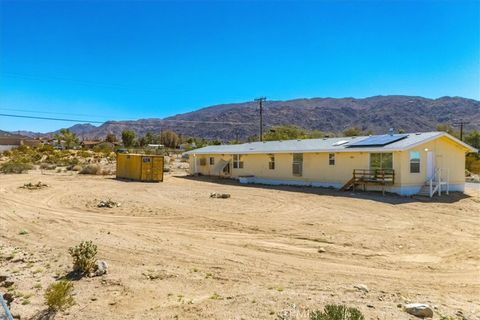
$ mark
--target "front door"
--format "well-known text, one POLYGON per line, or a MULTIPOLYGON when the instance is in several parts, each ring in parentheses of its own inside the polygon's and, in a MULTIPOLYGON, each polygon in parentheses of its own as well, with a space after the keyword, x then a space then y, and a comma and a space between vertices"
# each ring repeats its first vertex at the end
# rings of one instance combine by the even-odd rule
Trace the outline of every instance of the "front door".
POLYGON ((434 165, 435 167, 434 161, 435 159, 434 154, 432 151, 428 151, 427 153, 426 170, 427 180, 432 179, 434 176, 434 165))

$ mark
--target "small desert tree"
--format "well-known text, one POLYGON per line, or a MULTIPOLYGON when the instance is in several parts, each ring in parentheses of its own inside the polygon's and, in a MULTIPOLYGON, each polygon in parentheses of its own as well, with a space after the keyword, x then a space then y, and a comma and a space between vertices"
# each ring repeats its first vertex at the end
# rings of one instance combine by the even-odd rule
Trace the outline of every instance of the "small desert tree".
POLYGON ((128 148, 133 146, 135 141, 135 136, 136 138, 135 132, 131 130, 123 130, 122 133, 122 140, 124 147, 128 148))
POLYGON ((160 135, 160 141, 165 147, 172 148, 176 148, 179 144, 180 140, 177 134, 174 132, 170 130, 165 130, 167 131, 163 131, 160 135))
POLYGON ((68 129, 61 129, 58 133, 54 135, 55 139, 57 139, 59 144, 63 141, 65 142, 65 146, 67 149, 71 149, 79 143, 78 139, 75 134, 68 129))
POLYGON ((87 274, 95 270, 96 262, 97 246, 90 241, 82 241, 79 245, 69 248, 69 252, 73 259, 73 268, 74 272, 81 274, 87 274))
POLYGON ((63 311, 74 304, 74 300, 72 296, 73 285, 70 281, 62 280, 57 282, 50 284, 46 290, 44 297, 45 298, 45 302, 51 312, 63 311))
POLYGON ((117 141, 117 138, 115 134, 111 133, 110 133, 106 135, 105 141, 108 142, 113 143, 117 141))

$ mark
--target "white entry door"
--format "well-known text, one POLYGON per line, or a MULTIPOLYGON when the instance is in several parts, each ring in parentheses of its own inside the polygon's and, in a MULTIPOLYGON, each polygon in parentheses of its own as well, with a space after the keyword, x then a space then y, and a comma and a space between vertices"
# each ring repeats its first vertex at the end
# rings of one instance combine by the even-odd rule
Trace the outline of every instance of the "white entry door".
POLYGON ((432 151, 428 151, 427 153, 426 170, 427 179, 429 179, 433 178, 434 174, 434 165, 435 167, 434 161, 435 159, 434 154, 432 151))

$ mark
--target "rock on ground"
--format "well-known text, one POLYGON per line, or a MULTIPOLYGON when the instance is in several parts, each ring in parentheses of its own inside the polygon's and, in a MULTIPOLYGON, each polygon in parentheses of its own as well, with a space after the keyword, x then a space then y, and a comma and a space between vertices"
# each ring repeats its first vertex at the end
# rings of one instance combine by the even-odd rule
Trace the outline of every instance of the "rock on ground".
POLYGON ((407 304, 404 306, 404 310, 408 313, 415 316, 422 318, 432 318, 433 316, 433 311, 430 307, 430 306, 426 304, 414 303, 410 303, 412 304, 407 304))

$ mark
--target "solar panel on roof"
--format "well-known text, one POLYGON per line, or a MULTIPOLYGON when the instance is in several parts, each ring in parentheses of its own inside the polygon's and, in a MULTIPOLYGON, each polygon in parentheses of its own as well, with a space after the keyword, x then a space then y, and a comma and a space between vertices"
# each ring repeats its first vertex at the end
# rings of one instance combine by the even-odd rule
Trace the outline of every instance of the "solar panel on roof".
POLYGON ((401 134, 393 135, 386 134, 388 135, 384 135, 372 136, 357 142, 348 145, 348 147, 365 147, 380 146, 384 146, 403 139, 407 137, 409 135, 405 134, 401 134))

